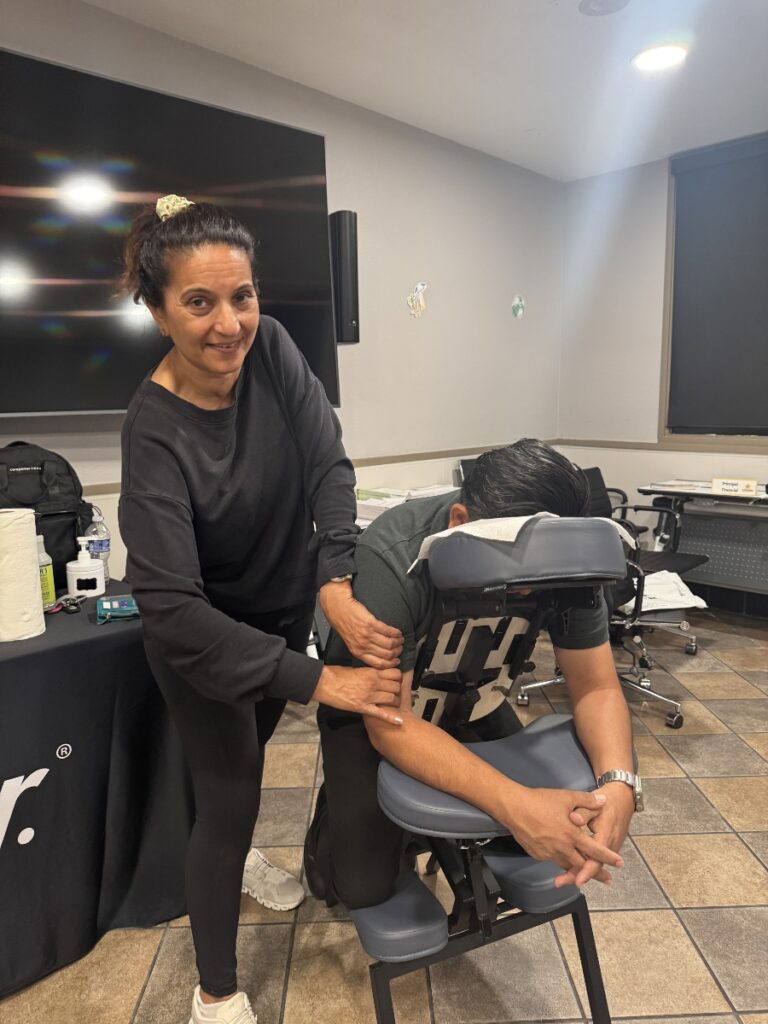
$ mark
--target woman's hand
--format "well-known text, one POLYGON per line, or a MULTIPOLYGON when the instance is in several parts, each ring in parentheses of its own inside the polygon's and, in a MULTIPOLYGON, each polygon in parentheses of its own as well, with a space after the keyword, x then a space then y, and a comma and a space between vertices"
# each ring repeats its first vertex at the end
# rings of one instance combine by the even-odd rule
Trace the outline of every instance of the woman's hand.
POLYGON ((623 859, 610 846, 586 834, 575 822, 574 808, 578 808, 585 816, 593 813, 599 816, 606 803, 606 795, 567 790, 522 788, 522 793, 517 791, 509 812, 502 821, 529 855, 537 859, 557 863, 566 872, 554 880, 557 887, 567 884, 581 885, 588 879, 583 875, 586 864, 594 864, 597 870, 588 874, 588 878, 598 877, 603 881, 610 879, 603 865, 623 868, 623 859))
POLYGON ((312 699, 338 709, 360 713, 396 725, 402 725, 403 719, 399 709, 402 674, 396 669, 377 670, 366 668, 357 669, 325 665, 312 699))
POLYGON ((329 581, 319 591, 321 607, 332 628, 338 633, 353 656, 373 668, 380 669, 395 668, 398 664, 403 645, 403 638, 400 631, 381 622, 353 597, 350 581, 336 583, 329 581))

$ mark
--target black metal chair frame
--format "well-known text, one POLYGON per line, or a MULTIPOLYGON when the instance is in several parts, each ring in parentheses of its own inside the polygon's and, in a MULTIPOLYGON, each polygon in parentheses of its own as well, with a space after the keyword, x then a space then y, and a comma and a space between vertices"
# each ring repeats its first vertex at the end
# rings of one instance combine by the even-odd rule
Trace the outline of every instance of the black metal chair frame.
POLYGON ((595 1024, 610 1024, 611 1020, 587 904, 583 894, 565 906, 549 912, 537 914, 518 911, 499 919, 498 915, 513 909, 503 901, 497 902, 491 907, 492 916, 486 921, 491 933, 487 935, 474 908, 466 926, 462 928, 449 922, 451 932, 447 945, 437 953, 398 963, 376 961, 369 968, 377 1024, 396 1024, 390 986, 394 978, 416 971, 478 948, 490 942, 499 941, 570 914, 574 929, 592 1018, 595 1024))
MULTIPOLYGON (((432 852, 428 874, 438 862, 454 894, 454 906, 448 918, 449 943, 438 952, 400 962, 375 961, 369 968, 377 1024, 396 1024, 390 984, 395 978, 432 965, 568 915, 572 918, 592 1018, 595 1024, 610 1024, 610 1016, 586 900, 581 894, 560 908, 538 914, 514 909, 501 896, 500 887, 483 858, 483 848, 490 840, 452 840, 423 836, 432 852)), ((414 671, 414 690, 422 684, 447 691, 457 698, 453 703, 447 702, 440 722, 455 724, 468 720, 480 685, 493 685, 483 678, 482 669, 498 634, 486 626, 475 627, 455 673, 436 676, 426 669, 435 650, 442 626, 447 622, 479 618, 517 616, 528 619, 529 627, 516 644, 514 640, 505 658, 510 681, 504 692, 510 691, 518 674, 529 669, 529 658, 541 628, 562 607, 573 607, 575 602, 594 602, 599 588, 570 586, 561 605, 555 587, 535 585, 541 591, 522 598, 505 586, 486 591, 479 602, 476 594, 438 594, 426 640, 421 648, 414 671)))

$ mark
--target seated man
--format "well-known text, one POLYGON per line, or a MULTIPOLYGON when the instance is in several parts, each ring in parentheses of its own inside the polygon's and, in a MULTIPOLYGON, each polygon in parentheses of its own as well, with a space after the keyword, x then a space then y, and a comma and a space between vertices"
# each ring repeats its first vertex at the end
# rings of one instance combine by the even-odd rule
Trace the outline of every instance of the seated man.
MULTIPOLYGON (((584 516, 588 506, 588 485, 581 471, 544 442, 528 439, 482 455, 460 492, 412 501, 385 512, 358 539, 353 593, 373 615, 402 632, 403 722, 400 727, 321 706, 318 712, 325 780, 305 847, 306 880, 314 894, 332 904, 338 898, 351 908, 376 905, 391 897, 403 860, 406 835, 380 809, 377 798, 377 771, 382 756, 411 776, 476 805, 502 823, 529 855, 561 865, 564 871, 555 884, 584 884, 590 877, 609 882, 606 866, 622 867, 618 853, 634 810, 634 792, 625 782, 610 782, 594 794, 524 787, 506 778, 457 742, 495 739, 520 729, 520 723, 503 695, 494 711, 453 730, 453 735, 411 713, 411 684, 418 645, 428 627, 434 595, 425 566, 409 573, 424 538, 472 520, 531 515, 545 510, 561 516, 584 516), (579 826, 590 824, 591 836, 579 826)), ((630 721, 610 650, 605 602, 594 608, 573 608, 556 619, 549 632, 572 702, 576 730, 597 777, 613 768, 633 772, 630 721)), ((359 665, 334 633, 327 644, 326 659, 329 664, 359 665)))

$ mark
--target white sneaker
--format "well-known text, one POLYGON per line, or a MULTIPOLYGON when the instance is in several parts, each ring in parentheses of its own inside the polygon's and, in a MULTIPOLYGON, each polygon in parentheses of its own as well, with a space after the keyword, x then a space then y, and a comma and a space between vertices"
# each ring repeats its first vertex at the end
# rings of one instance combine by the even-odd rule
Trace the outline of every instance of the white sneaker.
POLYGON ((270 863, 257 848, 251 848, 246 859, 242 883, 242 892, 248 894, 265 907, 278 911, 288 911, 297 907, 306 898, 303 886, 294 876, 270 863))
POLYGON ((242 992, 237 993, 232 997, 219 1003, 204 1004, 200 998, 200 988, 198 984, 195 989, 193 997, 192 1013, 188 1024, 257 1024, 257 1017, 253 1012, 248 997, 242 992))

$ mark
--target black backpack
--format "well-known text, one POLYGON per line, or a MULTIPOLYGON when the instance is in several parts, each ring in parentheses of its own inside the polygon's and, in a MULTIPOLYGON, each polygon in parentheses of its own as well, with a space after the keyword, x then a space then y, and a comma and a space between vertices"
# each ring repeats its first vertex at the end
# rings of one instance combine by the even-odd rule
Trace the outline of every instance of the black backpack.
POLYGON ((16 441, 0 449, 0 508, 30 508, 35 512, 37 532, 45 537, 45 550, 52 558, 56 589, 66 588, 66 563, 77 556, 77 536, 81 536, 91 523, 93 506, 82 499, 82 487, 76 472, 65 458, 41 447, 21 441, 16 441))

